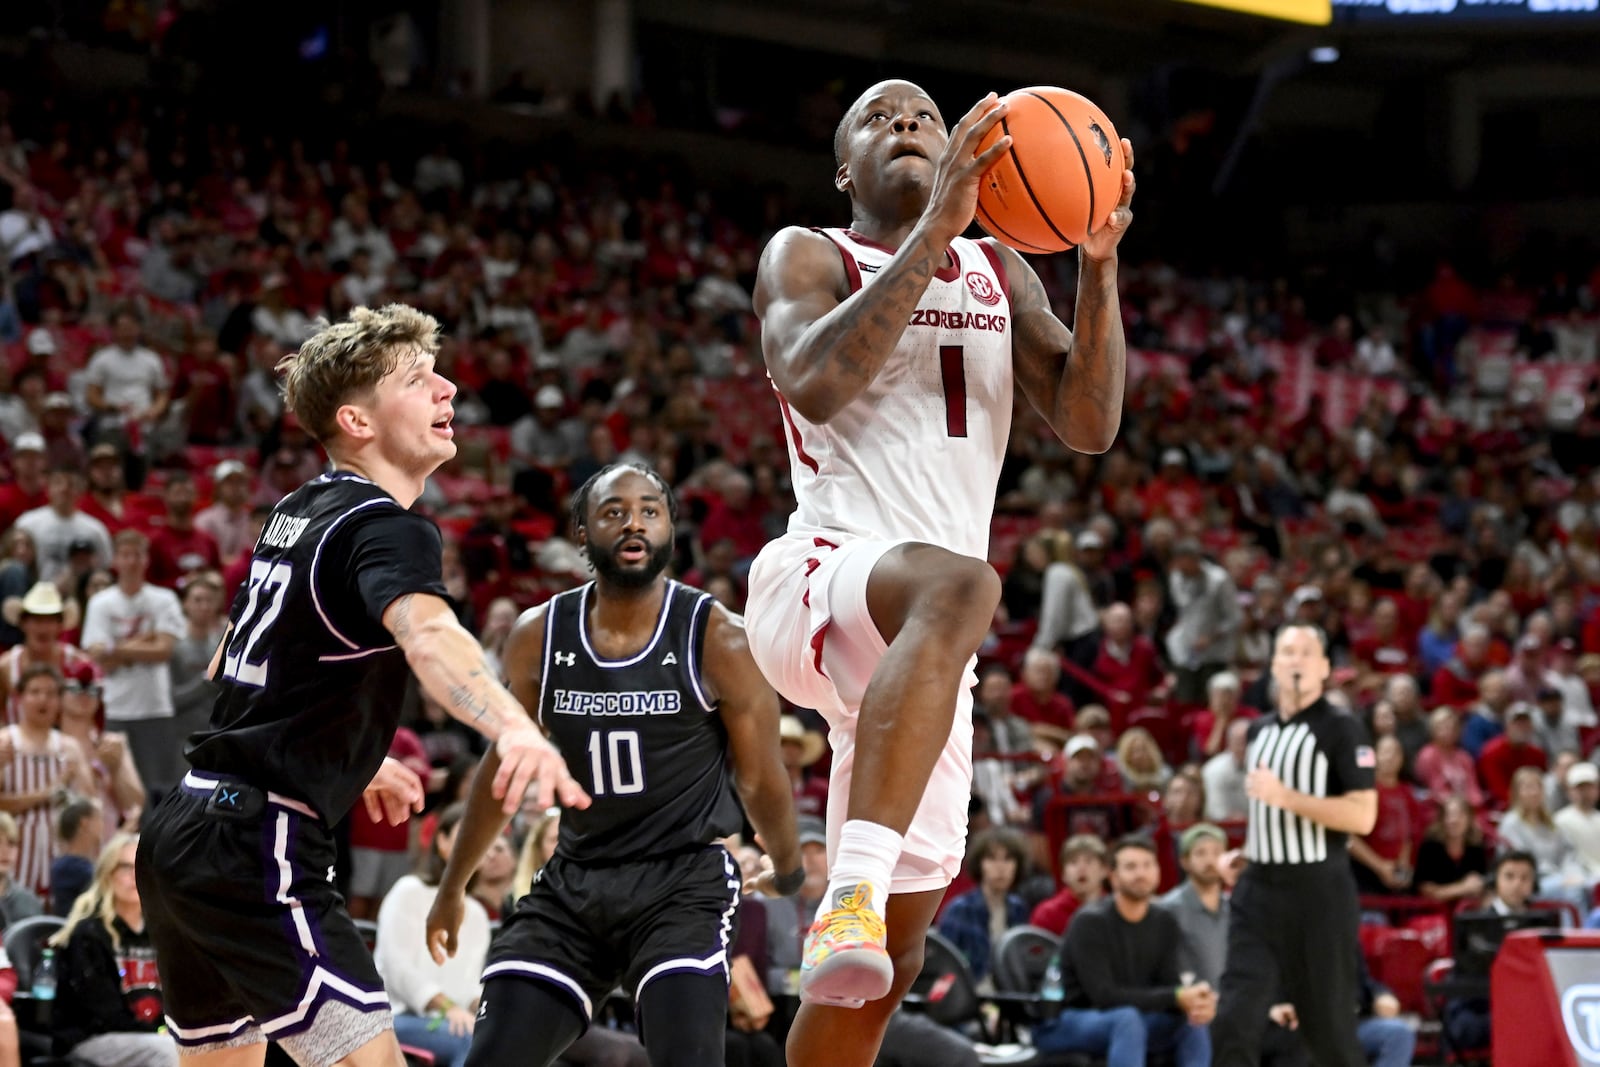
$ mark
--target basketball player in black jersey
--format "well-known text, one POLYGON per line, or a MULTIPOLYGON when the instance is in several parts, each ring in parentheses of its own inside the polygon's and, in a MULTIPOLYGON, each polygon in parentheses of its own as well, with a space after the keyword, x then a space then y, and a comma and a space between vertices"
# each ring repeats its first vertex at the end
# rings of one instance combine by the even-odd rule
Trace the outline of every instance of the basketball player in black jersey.
POLYGON ((408 677, 414 673, 425 692, 494 742, 500 771, 489 787, 513 811, 534 779, 539 801, 582 806, 588 800, 522 706, 494 679, 477 642, 458 623, 441 584, 441 539, 433 523, 409 511, 429 475, 456 452, 450 428, 455 387, 434 371, 438 323, 410 307, 391 305, 378 311, 358 307, 346 322, 324 327, 283 363, 287 405, 326 448, 334 467, 278 502, 253 550, 249 575, 208 673, 220 686, 209 729, 191 735, 185 752, 193 769, 148 819, 137 854, 137 880, 159 964, 167 1021, 186 1067, 259 1066, 272 1039, 303 1065, 403 1066, 383 983, 332 882, 335 847, 330 828, 359 800, 395 823, 422 804, 421 782, 387 755, 408 677))
MULTIPOLYGON (((619 983, 634 997, 643 1041, 654 1066, 722 1064, 728 999, 728 943, 741 888, 738 865, 716 840, 739 830, 743 822, 735 786, 773 861, 753 885, 770 894, 795 892, 803 882, 791 789, 781 756, 778 699, 749 654, 742 621, 705 593, 664 577, 673 542, 675 507, 670 489, 648 469, 619 464, 602 470, 573 498, 576 529, 597 579, 524 614, 505 645, 504 662, 512 693, 538 711, 539 719, 594 800, 589 809, 563 814, 555 853, 507 920, 490 953, 468 1067, 545 1067, 588 1027, 594 1007, 619 983)), ((506 821, 488 786, 499 758, 491 750, 478 773, 428 924, 428 941, 437 961, 454 952, 466 881, 506 821)))

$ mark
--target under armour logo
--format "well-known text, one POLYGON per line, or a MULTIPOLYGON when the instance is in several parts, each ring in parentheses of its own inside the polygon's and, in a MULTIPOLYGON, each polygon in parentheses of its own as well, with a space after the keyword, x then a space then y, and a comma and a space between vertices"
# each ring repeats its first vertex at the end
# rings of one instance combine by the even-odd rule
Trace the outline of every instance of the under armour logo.
POLYGON ((662 666, 670 665, 674 665, 678 663, 677 658, 673 652, 668 652, 661 662, 662 666))
POLYGON ((559 652, 554 653, 554 658, 557 664, 561 666, 571 666, 575 665, 576 656, 574 652, 559 652))
POLYGON ((239 807, 239 790, 229 791, 223 787, 219 792, 218 802, 233 807, 239 807))
POLYGON ((486 1016, 487 1008, 487 1004, 486 1000, 480 1000, 480 1004, 476 1016, 477 1020, 483 1020, 486 1016))
POLYGON ((326 879, 329 884, 334 883, 336 879, 335 865, 330 865, 327 869, 326 879))

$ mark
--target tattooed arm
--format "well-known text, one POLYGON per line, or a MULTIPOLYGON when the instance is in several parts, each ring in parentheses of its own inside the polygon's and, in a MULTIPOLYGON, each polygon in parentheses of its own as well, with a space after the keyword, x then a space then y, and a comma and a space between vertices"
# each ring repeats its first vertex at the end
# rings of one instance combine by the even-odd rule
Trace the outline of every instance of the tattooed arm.
POLYGON ((1121 196, 1108 221, 1079 248, 1079 277, 1073 330, 1069 330, 1053 313, 1045 290, 1031 267, 1016 252, 991 241, 1006 263, 1011 290, 1013 350, 1017 381, 1027 398, 1068 446, 1079 452, 1100 453, 1110 449, 1120 426, 1126 380, 1126 350, 1117 285, 1117 246, 1132 220, 1131 201, 1135 188, 1132 144, 1125 138, 1121 140, 1125 165, 1121 196))
POLYGON ((763 354, 773 381, 785 400, 810 421, 822 424, 862 393, 878 375, 902 336, 921 297, 944 258, 947 244, 916 228, 871 285, 850 295, 839 248, 827 237, 799 228, 789 228, 777 235, 762 255, 753 301, 761 324, 763 354))
MULTIPOLYGON (((876 377, 897 345, 935 272, 944 264, 949 244, 972 223, 980 175, 1011 145, 1006 136, 978 155, 976 146, 1005 113, 992 94, 969 111, 949 133, 937 162, 927 205, 888 263, 878 272, 873 283, 851 294, 838 248, 826 237, 797 227, 781 231, 764 251, 757 278, 753 304, 762 326, 762 350, 769 373, 784 399, 811 422, 824 423, 861 394, 876 377)), ((849 181, 847 166, 840 171, 840 183, 849 181)))
POLYGON ((506 812, 514 812, 530 782, 537 782, 540 807, 548 807, 556 799, 569 806, 587 806, 587 798, 568 773, 563 760, 510 691, 493 675, 479 642, 462 626, 445 600, 434 595, 417 593, 398 597, 383 613, 383 623, 395 638, 425 693, 441 704, 452 717, 466 723, 493 741, 501 763, 493 779, 493 795, 504 799, 506 812))

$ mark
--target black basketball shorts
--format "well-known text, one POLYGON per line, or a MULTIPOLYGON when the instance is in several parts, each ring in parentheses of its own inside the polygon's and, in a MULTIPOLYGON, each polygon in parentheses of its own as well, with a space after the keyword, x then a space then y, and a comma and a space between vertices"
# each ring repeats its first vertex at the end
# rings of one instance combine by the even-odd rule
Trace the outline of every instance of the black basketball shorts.
POLYGON ((718 844, 670 857, 601 866, 583 866, 555 856, 542 868, 529 894, 519 901, 491 947, 483 979, 507 976, 543 980, 568 993, 588 1022, 596 1005, 619 985, 637 1001, 651 980, 666 973, 702 973, 727 982, 729 944, 740 897, 741 878, 735 860, 718 844))
POLYGON ((308 805, 248 786, 191 771, 146 821, 138 849, 136 873, 147 925, 156 950, 168 1027, 183 1052, 194 1053, 270 1040, 281 1044, 303 1062, 337 1060, 391 1027, 390 1003, 370 955, 332 882, 337 849, 329 829, 308 805))

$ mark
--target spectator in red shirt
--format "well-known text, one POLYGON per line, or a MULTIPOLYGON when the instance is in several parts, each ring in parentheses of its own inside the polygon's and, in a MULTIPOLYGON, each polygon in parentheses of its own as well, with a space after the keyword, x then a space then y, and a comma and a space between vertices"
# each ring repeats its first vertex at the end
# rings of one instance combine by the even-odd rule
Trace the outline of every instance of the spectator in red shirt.
POLYGON ((11 447, 10 460, 12 479, 9 484, 0 485, 0 532, 9 529, 20 515, 27 511, 46 506, 49 502, 46 487, 47 454, 43 437, 38 433, 26 432, 18 435, 11 447))
POLYGON ((1375 603, 1370 614, 1370 628, 1367 634, 1352 643, 1352 658, 1359 669, 1358 686, 1363 693, 1376 691, 1388 675, 1399 673, 1415 673, 1416 667, 1411 650, 1413 644, 1402 631, 1399 605, 1394 600, 1380 597, 1375 603))
POLYGON ((232 439, 236 431, 237 396, 235 386, 237 362, 234 356, 220 354, 214 335, 202 334, 192 341, 189 352, 180 362, 180 371, 175 384, 175 398, 183 403, 189 442, 201 444, 220 444, 232 439))
MULTIPOLYGON (((1350 837, 1349 848, 1357 883, 1363 893, 1385 894, 1408 892, 1416 853, 1430 820, 1426 806, 1418 800, 1410 785, 1401 780, 1405 754, 1397 739, 1391 736, 1380 739, 1376 746, 1376 787, 1378 794, 1378 816, 1372 831, 1364 837, 1350 837)), ((1441 709, 1445 715, 1454 715, 1447 709, 1441 709)))
POLYGON ((1443 707, 1434 710, 1428 719, 1432 740, 1417 755, 1414 768, 1415 777, 1430 794, 1435 803, 1454 795, 1465 796, 1476 809, 1482 806, 1483 796, 1478 780, 1477 765, 1470 753, 1460 747, 1461 723, 1458 713, 1451 708, 1443 707))
POLYGON ((706 517, 700 527, 699 536, 702 547, 724 540, 732 540, 740 560, 751 560, 767 542, 763 510, 752 497, 752 480, 741 471, 730 470, 719 479, 717 495, 711 499, 706 517))
POLYGON ((1520 701, 1508 710, 1505 733, 1485 743, 1478 761, 1479 772, 1487 792, 1496 807, 1504 808, 1508 801, 1512 776, 1520 767, 1531 766, 1542 772, 1547 768, 1547 757, 1537 743, 1534 707, 1520 701))
POLYGON ((1060 848, 1059 867, 1062 887, 1057 893, 1038 904, 1030 915, 1030 923, 1060 935, 1064 933, 1073 914, 1080 908, 1098 900, 1105 894, 1105 882, 1110 870, 1106 846, 1100 838, 1091 834, 1079 834, 1068 838, 1060 848))
POLYGON ((1163 676, 1155 645, 1150 639, 1136 632, 1132 610, 1126 603, 1118 602, 1107 608, 1103 615, 1101 640, 1091 670, 1106 686, 1108 703, 1114 704, 1124 718, 1130 709, 1146 706, 1162 698, 1163 676))
POLYGON ((826 776, 806 774, 806 770, 817 762, 826 751, 826 741, 820 733, 810 729, 795 715, 783 715, 780 722, 780 739, 783 761, 789 773, 797 815, 825 818, 828 792, 828 781, 826 776))
POLYGON ((1060 678, 1060 665, 1056 652, 1039 648, 1030 648, 1024 655, 1020 679, 1012 689, 1011 711, 1032 723, 1042 723, 1068 730, 1073 729, 1075 705, 1056 688, 1060 678))
POLYGON ((165 588, 176 588, 183 577, 197 570, 221 570, 222 562, 217 544, 209 534, 197 528, 195 522, 197 491, 192 478, 187 471, 176 470, 169 473, 163 492, 165 515, 152 523, 150 581, 165 588))
POLYGON ((249 504, 251 491, 249 471, 243 463, 235 459, 223 459, 212 470, 213 502, 195 515, 195 526, 212 537, 225 563, 231 563, 242 554, 249 553, 253 547, 249 504))
POLYGON ((1545 665, 1545 647, 1539 636, 1530 632, 1521 637, 1517 642, 1514 660, 1504 671, 1513 700, 1531 702, 1536 701, 1539 690, 1544 687, 1545 665))
POLYGON ((1474 703, 1479 697, 1479 679, 1490 666, 1489 659, 1490 635, 1487 627, 1477 623, 1466 626, 1458 644, 1455 656, 1436 671, 1431 681, 1430 698, 1435 705, 1446 705, 1463 709, 1474 703))
POLYGON ((1189 473, 1187 455, 1179 448, 1169 448, 1162 452, 1160 471, 1144 490, 1145 514, 1150 517, 1168 517, 1185 529, 1201 518, 1205 504, 1204 494, 1198 481, 1189 473))
POLYGON ((126 491, 124 456, 116 445, 103 442, 90 449, 87 460, 88 490, 79 500, 79 509, 104 524, 108 532, 113 535, 125 529, 145 529, 154 515, 158 514, 160 507, 152 498, 126 491))

